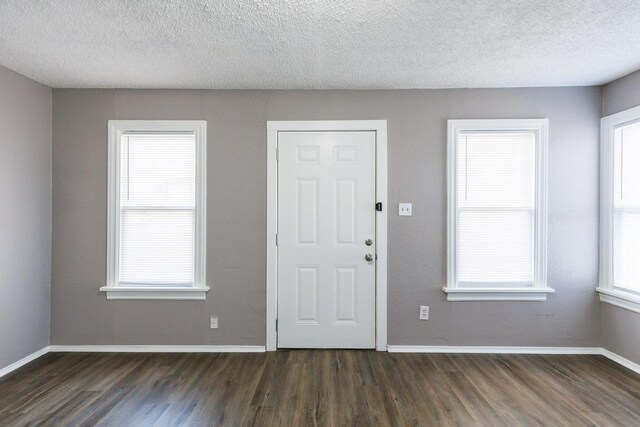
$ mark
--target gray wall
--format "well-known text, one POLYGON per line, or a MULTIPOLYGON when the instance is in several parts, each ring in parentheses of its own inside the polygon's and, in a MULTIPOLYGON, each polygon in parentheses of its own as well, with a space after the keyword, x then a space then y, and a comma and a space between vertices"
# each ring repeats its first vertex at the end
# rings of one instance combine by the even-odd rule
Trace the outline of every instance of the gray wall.
POLYGON ((614 81, 602 87, 602 116, 606 116, 635 107, 640 106, 640 70, 635 72, 614 81))
MULTIPOLYGON (((640 314, 607 304, 603 304, 602 321, 602 341, 605 348, 640 365, 640 318, 640 314)), ((602 91, 603 101, 603 117, 634 107, 640 106, 640 70, 604 86, 602 91)))
POLYGON ((608 304, 602 303, 602 339, 603 347, 610 351, 636 363, 640 364, 640 344, 639 340, 640 334, 640 314, 618 307, 608 304))
POLYGON ((598 139, 601 98, 600 88, 540 88, 524 89, 349 91, 220 91, 198 90, 54 90, 53 144, 54 148, 52 343, 57 344, 227 344, 265 345, 266 174, 266 120, 359 119, 388 119, 389 154, 389 344, 448 345, 600 346, 601 312, 594 289, 597 282, 598 240, 598 139), (545 302, 449 303, 440 288, 445 284, 446 203, 446 120, 452 118, 539 118, 550 118, 549 175, 549 283, 558 291, 545 302), (106 239, 107 125, 108 119, 203 119, 208 121, 208 278, 213 288, 205 302, 155 301, 107 301, 97 288, 105 282, 106 239), (413 217, 399 217, 394 213, 398 202, 413 202, 413 217), (431 321, 418 321, 418 305, 431 305, 431 321), (208 330, 208 315, 220 315, 220 330, 208 330))
POLYGON ((0 66, 0 369, 28 355, 49 345, 50 329, 51 214, 51 166, 52 94, 51 89, 0 66))

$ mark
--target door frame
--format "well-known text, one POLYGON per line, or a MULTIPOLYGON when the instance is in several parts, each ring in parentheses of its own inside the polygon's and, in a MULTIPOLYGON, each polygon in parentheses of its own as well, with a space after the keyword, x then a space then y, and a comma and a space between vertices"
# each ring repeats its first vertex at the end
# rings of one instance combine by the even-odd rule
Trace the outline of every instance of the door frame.
POLYGON ((382 211, 376 211, 376 248, 377 254, 375 279, 376 283, 376 351, 387 351, 387 188, 387 120, 340 120, 336 121, 267 121, 267 226, 266 311, 266 351, 277 351, 277 329, 278 274, 277 270, 278 260, 278 249, 276 243, 276 238, 278 219, 278 168, 277 155, 278 133, 290 131, 374 131, 376 135, 376 202, 382 203, 382 211))

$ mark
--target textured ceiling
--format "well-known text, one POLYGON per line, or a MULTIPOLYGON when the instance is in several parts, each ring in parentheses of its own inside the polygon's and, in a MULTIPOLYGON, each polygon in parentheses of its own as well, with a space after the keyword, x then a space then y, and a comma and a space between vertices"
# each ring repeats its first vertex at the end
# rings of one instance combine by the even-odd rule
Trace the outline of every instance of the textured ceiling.
POLYGON ((248 0, 0 0, 0 64, 53 87, 188 88, 420 88, 591 85, 605 83, 640 68, 640 0, 248 0))

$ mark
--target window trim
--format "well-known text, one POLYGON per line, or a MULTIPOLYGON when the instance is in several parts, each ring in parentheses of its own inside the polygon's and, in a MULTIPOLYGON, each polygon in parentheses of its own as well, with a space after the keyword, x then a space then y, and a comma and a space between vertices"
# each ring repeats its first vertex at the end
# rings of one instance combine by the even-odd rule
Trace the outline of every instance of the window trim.
POLYGON ((206 133, 206 121, 176 120, 108 120, 108 205, 107 244, 107 284, 99 289, 106 293, 107 299, 141 299, 204 300, 209 288, 206 284, 206 161, 207 154, 206 133), (196 193, 195 248, 194 285, 189 287, 171 286, 123 285, 117 283, 119 251, 119 236, 120 220, 119 209, 120 187, 120 144, 122 133, 131 131, 138 132, 194 132, 196 139, 196 193))
POLYGON ((614 154, 615 130, 620 127, 640 121, 640 106, 601 118, 600 171, 600 253, 599 284, 596 289, 600 297, 600 301, 629 310, 640 314, 640 294, 628 289, 614 286, 613 281, 613 215, 614 207, 613 200, 614 194, 613 190, 614 180, 614 154))
POLYGON ((547 285, 547 173, 548 119, 484 119, 482 120, 448 120, 447 161, 447 285, 442 289, 447 295, 447 301, 546 301, 547 294, 556 292, 547 285), (456 222, 457 202, 457 139, 461 132, 485 131, 503 132, 516 131, 532 131, 536 133, 536 169, 534 281, 533 285, 522 286, 515 283, 495 284, 487 283, 475 286, 460 286, 456 276, 456 238, 457 226, 456 222))

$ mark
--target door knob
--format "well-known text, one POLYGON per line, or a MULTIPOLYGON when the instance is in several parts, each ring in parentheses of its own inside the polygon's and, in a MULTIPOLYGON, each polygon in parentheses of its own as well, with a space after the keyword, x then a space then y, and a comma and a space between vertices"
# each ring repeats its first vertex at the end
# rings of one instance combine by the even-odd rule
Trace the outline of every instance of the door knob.
POLYGON ((372 261, 373 259, 373 255, 371 254, 366 254, 365 256, 365 260, 368 261, 372 261))
POLYGON ((373 243, 372 239, 367 239, 365 242, 365 243, 367 246, 371 246, 373 243))

